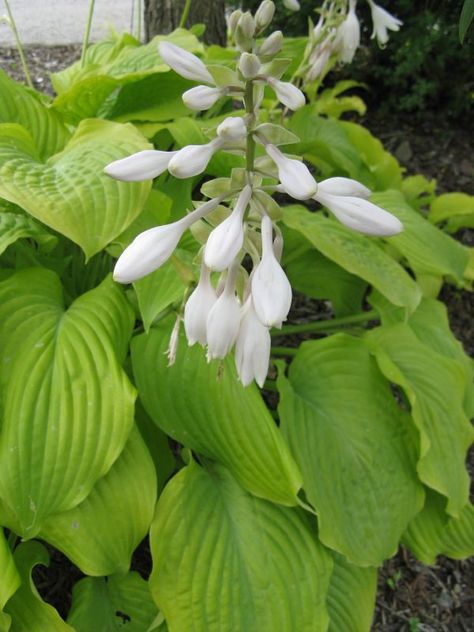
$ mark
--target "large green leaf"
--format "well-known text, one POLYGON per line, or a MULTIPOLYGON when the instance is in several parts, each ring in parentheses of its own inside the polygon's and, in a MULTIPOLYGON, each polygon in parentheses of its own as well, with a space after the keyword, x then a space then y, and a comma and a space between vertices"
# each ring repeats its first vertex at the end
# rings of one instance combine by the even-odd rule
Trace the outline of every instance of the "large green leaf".
POLYGON ((373 568, 362 568, 349 563, 343 556, 333 553, 334 566, 330 581, 327 601, 327 605, 330 619, 329 632, 370 632, 374 611, 377 586, 377 570, 373 568))
POLYGON ((463 284, 465 271, 469 261, 469 250, 461 244, 435 227, 418 212, 413 209, 406 203, 402 194, 398 191, 389 191, 382 193, 377 193, 372 198, 373 202, 395 215, 404 224, 404 231, 390 239, 390 243, 398 249, 407 260, 411 268, 417 273, 432 275, 445 276, 459 285, 463 284))
POLYGON ((464 465, 466 452, 474 438, 474 432, 463 409, 466 387, 466 371, 462 363, 435 351, 421 341, 406 323, 374 329, 366 335, 373 347, 381 370, 389 380, 403 388, 411 406, 411 415, 419 433, 420 443, 417 471, 421 479, 425 484, 448 498, 447 512, 456 518, 468 501, 469 489, 469 478, 464 465))
POLYGON ((124 630, 131 632, 148 632, 158 612, 151 595, 147 582, 135 571, 123 576, 113 576, 106 578, 84 578, 75 585, 73 591, 73 602, 68 618, 68 622, 76 632, 114 632, 124 630))
POLYGON ((304 489, 318 516, 319 537, 325 545, 343 554, 352 562, 361 566, 378 565, 396 552, 399 540, 407 525, 423 504, 423 492, 415 472, 415 447, 406 414, 398 407, 391 394, 389 385, 380 372, 364 341, 339 333, 323 340, 307 342, 301 346, 289 369, 288 378, 280 374, 278 382, 280 397, 279 411, 282 430, 303 473, 304 489))
POLYGON ((378 246, 373 240, 350 230, 341 224, 325 217, 320 213, 311 213, 305 207, 298 205, 293 205, 284 208, 284 221, 286 225, 302 234, 324 255, 351 273, 360 277, 372 285, 391 301, 394 305, 407 307, 411 312, 415 309, 421 298, 421 292, 415 283, 404 269, 378 246))
POLYGON ((430 490, 427 493, 425 507, 414 519, 410 524, 403 538, 404 543, 423 563, 431 565, 435 564, 437 555, 444 555, 456 559, 464 559, 474 555, 474 505, 470 503, 465 506, 461 512, 459 518, 453 518, 446 515, 445 510, 445 498, 430 490))
POLYGON ((11 632, 75 632, 72 628, 62 620, 55 608, 43 601, 37 590, 31 577, 32 568, 39 564, 46 566, 49 564, 49 557, 45 548, 36 540, 19 545, 14 554, 14 560, 21 578, 21 585, 5 606, 5 610, 12 618, 11 632))
POLYGON ((167 367, 166 350, 168 346, 173 320, 169 318, 151 331, 132 339, 132 358, 134 375, 144 407, 158 426, 177 441, 205 456, 216 460, 227 466, 241 485, 255 495, 287 505, 294 505, 297 501, 296 495, 301 485, 300 474, 282 438, 255 385, 244 388, 237 379, 233 358, 228 358, 222 366, 220 362, 207 363, 204 350, 197 345, 188 348, 184 335, 180 337, 176 360, 173 366, 167 367))
POLYGON ((0 528, 0 632, 7 632, 10 628, 10 616, 2 611, 5 605, 18 588, 21 582, 18 572, 14 563, 12 555, 4 534, 3 529, 0 528))
POLYGON ((97 288, 80 297, 65 312, 60 282, 54 273, 43 269, 28 269, 15 274, 0 284, 0 342, 3 354, 0 369, 3 421, 0 443, 0 495, 13 517, 16 532, 29 539, 36 534, 47 516, 70 509, 85 499, 98 479, 106 474, 122 450, 132 427, 135 392, 118 362, 123 359, 133 324, 133 314, 119 287, 108 278, 97 288))
POLYGON ((0 125, 0 195, 20 206, 37 219, 79 244, 88 258, 98 252, 123 231, 139 214, 150 190, 151 182, 133 183, 117 182, 103 173, 104 167, 114 160, 150 147, 144 138, 130 125, 123 125, 100 120, 83 121, 63 152, 52 157, 44 164, 40 162, 34 146, 23 128, 15 125, 0 125))
POLYGON ((149 582, 155 600, 165 616, 170 632, 261 632, 266 629, 275 632, 324 632, 328 626, 325 599, 332 564, 329 555, 317 541, 302 510, 286 508, 255 498, 241 488, 223 466, 209 465, 207 471, 193 462, 172 479, 160 498, 150 536, 154 567, 149 582))
POLYGON ((96 576, 127 572, 133 551, 145 536, 152 520, 156 497, 156 478, 154 466, 149 453, 138 431, 134 428, 122 453, 106 475, 98 481, 87 498, 75 508, 65 512, 49 516, 42 525, 39 536, 64 553, 86 574, 96 576))
POLYGON ((463 227, 474 228, 474 196, 459 192, 450 192, 437 197, 432 202, 428 218, 435 224, 446 222, 446 227, 449 232, 455 232, 463 227))
POLYGON ((51 109, 41 99, 40 95, 12 80, 4 71, 0 69, 0 92, 1 96, 0 105, 0 123, 17 123, 28 129, 34 141, 42 160, 62 150, 71 135, 59 114, 51 109))
POLYGON ((9 245, 22 238, 30 238, 35 240, 41 246, 48 250, 56 244, 57 238, 49 233, 40 225, 30 217, 14 213, 2 212, 0 215, 0 255, 4 252, 9 245))

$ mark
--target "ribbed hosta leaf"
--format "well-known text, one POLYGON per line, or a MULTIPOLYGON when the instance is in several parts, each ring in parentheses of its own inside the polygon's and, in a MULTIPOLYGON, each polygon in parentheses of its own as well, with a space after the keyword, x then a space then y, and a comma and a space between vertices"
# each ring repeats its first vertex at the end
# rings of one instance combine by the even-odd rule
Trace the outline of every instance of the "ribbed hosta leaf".
POLYGON ((7 632, 10 628, 10 616, 2 611, 5 605, 18 588, 21 581, 18 572, 14 563, 13 558, 2 529, 0 527, 0 632, 7 632))
POLYGON ((448 498, 447 512, 456 517, 468 501, 469 479, 464 464, 467 450, 474 438, 474 432, 463 409, 466 387, 466 371, 462 363, 442 355, 420 341, 407 324, 400 324, 372 330, 367 338, 372 344, 381 370, 390 381, 402 387, 411 405, 411 414, 420 436, 420 444, 417 470, 420 478, 425 484, 448 498))
POLYGON ((166 355, 173 319, 165 322, 148 333, 132 339, 132 354, 133 369, 140 396, 145 408, 157 425, 169 435, 187 447, 218 461, 228 467, 241 485, 258 496, 287 505, 297 504, 296 495, 301 483, 300 474, 276 426, 255 386, 244 388, 238 380, 233 364, 233 358, 228 358, 222 367, 220 362, 207 363, 204 350, 198 345, 189 348, 185 339, 181 335, 175 364, 169 367, 166 355))
POLYGON ((4 71, 0 69, 0 123, 17 123, 25 127, 30 132, 42 160, 62 150, 67 142, 71 135, 59 114, 51 109, 41 100, 41 96, 37 93, 12 80, 4 71))
POLYGON ((140 212, 150 189, 150 182, 134 183, 119 182, 103 174, 103 168, 112 161, 150 147, 141 135, 130 125, 122 125, 102 120, 88 120, 81 123, 74 136, 63 151, 42 163, 26 131, 18 125, 0 125, 0 195, 23 208, 32 216, 79 244, 88 258, 98 252, 130 225, 140 212))
POLYGON ((106 578, 85 578, 81 580, 74 586, 72 607, 68 617, 68 622, 76 632, 113 632, 124 630, 131 632, 148 632, 158 613, 157 608, 153 601, 147 582, 135 571, 123 576, 113 576, 106 578))
POLYGON ((170 632, 254 632, 273 631, 324 632, 328 626, 325 599, 332 564, 329 555, 317 541, 302 510, 282 507, 254 497, 240 487, 224 467, 210 465, 208 471, 192 463, 172 479, 160 498, 150 536, 153 562, 150 586, 153 596, 165 616, 170 632))
POLYGON ((70 509, 85 499, 98 479, 106 474, 122 450, 132 427, 135 391, 120 366, 118 358, 123 359, 133 324, 133 315, 120 289, 108 278, 98 287, 79 298, 65 312, 60 282, 53 272, 35 268, 16 273, 0 284, 0 343, 2 350, 0 373, 4 416, 0 444, 0 495, 15 519, 15 531, 26 537, 35 536, 47 516, 70 509))
POLYGON ((303 206, 294 205, 284 208, 284 221, 287 226, 302 233, 321 253, 351 273, 360 277, 372 285, 391 301, 394 305, 407 307, 412 311, 416 308, 421 298, 421 293, 418 287, 405 270, 391 257, 382 250, 372 239, 352 231, 336 221, 329 220, 320 213, 311 213, 303 206))
POLYGON ((430 490, 427 493, 425 506, 409 525, 402 542, 424 563, 431 565, 435 564, 437 555, 444 555, 456 559, 464 559, 474 555, 474 504, 468 503, 462 510, 458 518, 449 517, 445 512, 445 498, 430 490))
POLYGON ((86 574, 96 576, 127 572, 133 551, 146 534, 152 519, 156 498, 156 478, 154 466, 149 453, 138 431, 134 428, 122 453, 106 475, 98 481, 89 495, 83 502, 73 509, 63 513, 50 516, 44 522, 39 535, 64 553, 86 574))
POLYGON ((21 578, 21 585, 6 605, 5 610, 12 618, 12 632, 75 632, 72 628, 62 620, 55 608, 43 601, 36 588, 31 578, 32 569, 39 564, 49 566, 49 557, 45 548, 36 540, 19 545, 14 554, 14 560, 21 578))
POLYGON ((40 225, 31 218, 20 214, 4 212, 6 213, 0 213, 0 255, 4 252, 9 245, 22 238, 29 238, 33 239, 40 245, 46 248, 53 247, 57 241, 56 237, 50 234, 40 225))
POLYGON ((400 410, 391 394, 389 385, 380 372, 365 342, 340 334, 322 340, 303 343, 289 369, 288 379, 281 375, 278 381, 280 396, 279 410, 282 430, 303 473, 304 489, 318 516, 319 538, 327 546, 343 554, 352 562, 361 566, 378 565, 396 552, 399 540, 407 525, 423 504, 423 490, 416 477, 414 444, 406 414, 400 410))
POLYGON ((377 568, 362 568, 349 563, 344 557, 334 553, 333 558, 334 565, 329 586, 327 602, 328 611, 330 619, 329 632, 370 632, 374 611, 377 586, 377 568))

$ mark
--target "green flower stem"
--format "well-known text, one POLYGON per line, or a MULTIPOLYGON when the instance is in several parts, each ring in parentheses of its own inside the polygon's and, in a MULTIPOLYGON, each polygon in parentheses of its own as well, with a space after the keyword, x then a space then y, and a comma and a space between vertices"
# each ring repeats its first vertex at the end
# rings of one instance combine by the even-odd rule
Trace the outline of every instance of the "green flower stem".
POLYGON ((4 1, 8 16, 9 25, 12 30, 16 42, 16 46, 19 54, 23 72, 24 73, 27 84, 30 88, 34 89, 33 83, 30 75, 19 36, 14 18, 8 0, 4 0, 4 1))
POLYGON ((186 0, 181 17, 179 25, 179 28, 185 28, 186 23, 188 18, 191 6, 192 0, 186 0))
POLYGON ((254 171, 255 145, 255 141, 252 133, 255 120, 253 90, 253 80, 246 81, 244 100, 246 110, 248 117, 247 125, 248 131, 247 137, 246 158, 246 169, 249 176, 254 171))
POLYGON ((287 325, 278 330, 276 329, 271 331, 271 334, 276 337, 277 336, 300 333, 319 332, 332 331, 335 329, 349 325, 367 322, 371 320, 379 320, 378 312, 375 310, 368 311, 353 315, 329 320, 321 320, 313 322, 291 325, 287 325))
POLYGON ((291 348, 280 346, 272 346, 271 349, 271 354, 275 356, 294 356, 298 353, 298 348, 291 348))
POLYGON ((95 0, 90 0, 86 28, 83 40, 82 50, 80 64, 82 69, 84 67, 87 49, 89 44, 90 34, 95 5, 95 0))

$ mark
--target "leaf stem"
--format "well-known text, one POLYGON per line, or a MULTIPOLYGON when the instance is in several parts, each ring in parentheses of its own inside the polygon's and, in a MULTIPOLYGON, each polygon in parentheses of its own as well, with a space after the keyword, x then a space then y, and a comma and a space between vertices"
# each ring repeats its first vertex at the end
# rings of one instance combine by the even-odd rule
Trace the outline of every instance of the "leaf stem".
POLYGON ((272 345, 271 350, 272 355, 281 356, 294 356, 297 354, 298 350, 297 348, 292 348, 280 346, 273 346, 272 345))
POLYGON ((191 8, 192 0, 186 0, 181 17, 179 25, 179 28, 185 28, 186 23, 189 16, 190 8, 191 8))
POLYGON ((313 332, 318 332, 331 331, 347 325, 362 323, 372 320, 380 320, 376 309, 344 317, 299 324, 287 325, 278 330, 274 330, 270 333, 275 337, 290 334, 313 332))
POLYGON ((87 20, 86 27, 84 35, 82 49, 81 58, 80 62, 81 68, 84 68, 87 49, 89 44, 90 34, 95 5, 95 0, 90 0, 87 20))
POLYGON ((247 135, 246 158, 246 169, 250 181, 250 175, 254 169, 255 147, 255 141, 253 137, 253 127, 255 120, 253 89, 253 81, 249 79, 246 83, 245 88, 244 101, 247 114, 247 127, 248 131, 247 135))
POLYGON ((15 21, 8 0, 4 0, 5 5, 7 12, 9 25, 13 33, 16 42, 16 46, 19 54, 23 72, 28 86, 32 89, 34 89, 33 83, 29 72, 20 38, 17 30, 15 21))

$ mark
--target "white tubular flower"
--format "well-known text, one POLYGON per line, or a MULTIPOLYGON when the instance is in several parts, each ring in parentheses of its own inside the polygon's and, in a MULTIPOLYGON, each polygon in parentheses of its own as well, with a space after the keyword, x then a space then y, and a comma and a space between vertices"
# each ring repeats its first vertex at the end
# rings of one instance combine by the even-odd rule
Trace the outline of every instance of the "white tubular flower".
POLYGON ((305 106, 305 97, 301 90, 289 82, 283 82, 272 77, 267 77, 267 83, 271 86, 280 102, 293 111, 305 106))
POLYGON ((328 42, 317 46, 313 52, 309 60, 311 65, 306 76, 307 81, 313 81, 320 77, 324 71, 329 61, 333 49, 332 44, 328 42))
POLYGON ((120 283, 131 283, 136 281, 160 267, 172 254, 185 230, 193 223, 216 208, 220 201, 217 197, 207 202, 194 211, 176 222, 147 230, 138 235, 124 251, 116 263, 113 274, 114 280, 120 283))
POLYGON ((217 128, 217 136, 223 141, 230 142, 240 139, 247 135, 247 130, 244 119, 240 117, 227 117, 217 128))
POLYGON ((259 58, 255 54, 244 52, 241 56, 239 62, 239 68, 244 78, 248 79, 252 79, 257 76, 261 68, 261 64, 259 58))
POLYGON ((283 0, 283 3, 285 7, 289 10, 293 11, 297 11, 300 9, 300 5, 298 1, 299 0, 283 0))
POLYGON ((337 35, 337 39, 339 51, 339 59, 344 63, 351 63, 360 44, 360 24, 355 12, 356 0, 350 0, 348 15, 339 27, 337 35))
POLYGON ((355 180, 343 177, 334 177, 325 180, 318 183, 318 194, 320 193, 341 196, 350 196, 368 199, 372 193, 367 187, 355 180))
POLYGON ((229 217, 216 227, 210 234, 205 247, 204 258, 205 263, 211 270, 222 271, 229 267, 237 256, 242 247, 244 239, 244 231, 243 220, 245 211, 249 203, 252 193, 251 187, 247 185, 240 194, 234 209, 229 217))
POLYGON ((259 55, 264 56, 262 57, 276 55, 281 49, 283 41, 283 33, 279 30, 274 32, 268 37, 264 41, 260 47, 258 51, 259 55))
POLYGON ((245 12, 240 18, 238 23, 238 27, 240 28, 242 33, 244 37, 249 39, 253 37, 255 33, 255 27, 256 29, 255 21, 253 17, 250 12, 245 12))
POLYGON ((218 298, 210 310, 207 320, 207 340, 208 350, 207 355, 208 361, 217 358, 224 358, 231 349, 236 339, 238 333, 240 322, 240 305, 235 293, 235 283, 237 271, 237 266, 233 266, 229 271, 223 292, 218 298))
POLYGON ((177 152, 170 161, 168 167, 169 172, 177 178, 182 179, 191 177, 202 173, 206 168, 214 153, 222 146, 223 141, 218 138, 207 144, 199 145, 189 145, 184 147, 177 152))
POLYGON ((194 81, 199 81, 204 83, 215 84, 214 80, 203 62, 197 56, 169 42, 160 42, 159 47, 159 53, 164 62, 178 74, 187 79, 194 81))
POLYGON ((368 0, 371 10, 373 25, 373 31, 371 37, 372 39, 376 38, 381 47, 385 46, 388 41, 388 30, 394 31, 398 31, 403 22, 392 15, 387 11, 378 5, 372 0, 368 0))
POLYGON ((193 292, 187 300, 184 311, 184 325, 187 338, 190 347, 197 342, 204 346, 207 342, 207 319, 210 311, 217 299, 217 294, 210 281, 210 270, 202 263, 199 282, 193 292))
POLYGON ((367 235, 385 237, 393 236, 399 233, 403 230, 403 225, 395 216, 365 199, 357 197, 324 193, 319 191, 313 198, 326 207, 335 215, 338 220, 349 228, 367 235))
POLYGON ((231 14, 228 19, 228 25, 229 31, 230 31, 232 35, 234 33, 238 23, 243 14, 241 10, 236 10, 231 13, 231 14))
POLYGON ((260 387, 263 387, 268 371, 271 347, 271 339, 269 331, 260 321, 255 311, 251 296, 249 296, 242 310, 242 316, 238 335, 236 340, 235 361, 237 370, 240 380, 244 386, 248 386, 254 379, 260 387))
POLYGON ((268 327, 281 327, 282 322, 286 319, 291 305, 292 295, 291 286, 286 275, 277 260, 273 251, 272 228, 272 222, 268 216, 264 216, 261 223, 262 239, 262 259, 253 272, 251 284, 254 308, 261 323, 268 327))
POLYGON ((268 144, 265 148, 267 153, 277 166, 279 179, 286 193, 296 199, 303 200, 310 199, 316 194, 318 185, 304 163, 298 160, 288 158, 279 150, 274 145, 268 144))
POLYGON ((122 159, 113 162, 107 165, 103 172, 115 179, 130 182, 136 182, 155 178, 166 170, 170 161, 177 152, 170 152, 154 150, 144 150, 122 159))
POLYGON ((182 99, 184 103, 189 109, 197 111, 203 111, 212 107, 225 93, 225 89, 200 85, 185 91, 182 95, 182 99))
POLYGON ((275 11, 275 3, 271 0, 263 0, 263 1, 258 8, 255 14, 255 22, 257 30, 264 30, 271 22, 273 18, 275 11))

